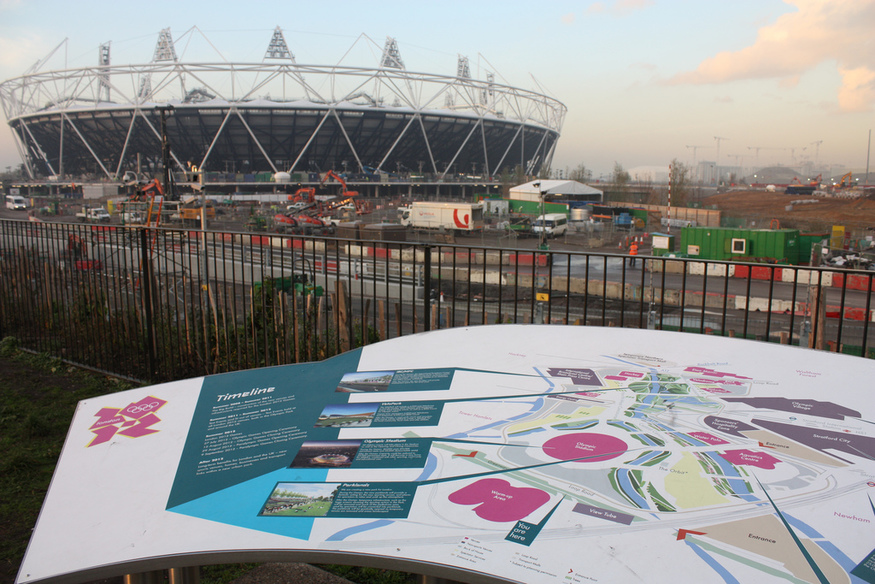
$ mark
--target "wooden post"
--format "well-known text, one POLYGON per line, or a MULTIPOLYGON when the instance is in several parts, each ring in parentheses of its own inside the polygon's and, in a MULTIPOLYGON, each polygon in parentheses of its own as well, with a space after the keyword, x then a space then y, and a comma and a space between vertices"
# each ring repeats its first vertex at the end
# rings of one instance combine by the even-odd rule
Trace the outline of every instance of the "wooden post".
POLYGON ((394 306, 395 310, 396 330, 396 336, 402 336, 402 311, 400 303, 395 303, 394 306))
POLYGON ((362 344, 363 346, 368 344, 368 324, 369 318, 372 299, 368 298, 365 302, 364 311, 362 318, 361 324, 362 332, 362 344))
POLYGON ((338 322, 338 333, 341 344, 341 352, 345 352, 351 349, 351 342, 349 313, 345 288, 345 283, 341 280, 335 282, 336 297, 337 297, 336 311, 338 322))
POLYGON ((380 298, 377 303, 378 317, 378 330, 381 340, 387 339, 386 333, 387 329, 386 325, 385 300, 380 298))
POLYGON ((810 308, 811 316, 811 332, 809 335, 808 347, 822 350, 824 346, 825 310, 825 295, 821 286, 813 286, 811 293, 811 304, 810 308))
POLYGON ((299 317, 297 307, 297 297, 293 294, 293 305, 292 322, 293 332, 294 354, 294 359, 295 363, 300 363, 301 361, 300 341, 299 322, 299 317))
POLYGON ((169 584, 199 584, 200 580, 200 567, 187 567, 185 568, 172 568, 168 570, 168 578, 169 584))

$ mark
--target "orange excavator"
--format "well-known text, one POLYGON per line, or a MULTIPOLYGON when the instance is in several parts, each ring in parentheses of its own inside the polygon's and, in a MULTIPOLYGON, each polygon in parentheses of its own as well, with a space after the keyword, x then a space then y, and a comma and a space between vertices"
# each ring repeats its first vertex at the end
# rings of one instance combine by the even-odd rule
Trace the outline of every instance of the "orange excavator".
POLYGON ((852 172, 849 172, 842 176, 838 184, 834 185, 836 189, 851 188, 849 187, 853 186, 852 179, 852 172))
POLYGON ((352 191, 348 190, 347 185, 343 178, 336 174, 333 170, 327 171, 320 184, 324 184, 329 178, 333 178, 341 184, 341 196, 345 198, 356 197, 359 193, 356 191, 352 191))
POLYGON ((328 178, 333 178, 341 184, 341 196, 323 204, 323 214, 331 214, 342 208, 353 206, 356 215, 363 215, 371 212, 371 208, 369 202, 358 198, 359 192, 348 190, 346 182, 338 175, 330 169, 323 178, 322 183, 323 185, 328 178))
POLYGON ((154 179, 146 184, 138 184, 134 193, 130 198, 131 201, 145 202, 150 201, 156 196, 164 196, 164 191, 158 179, 154 179))
POLYGON ((293 203, 315 203, 315 193, 316 189, 312 187, 301 187, 293 194, 288 195, 288 200, 293 203))

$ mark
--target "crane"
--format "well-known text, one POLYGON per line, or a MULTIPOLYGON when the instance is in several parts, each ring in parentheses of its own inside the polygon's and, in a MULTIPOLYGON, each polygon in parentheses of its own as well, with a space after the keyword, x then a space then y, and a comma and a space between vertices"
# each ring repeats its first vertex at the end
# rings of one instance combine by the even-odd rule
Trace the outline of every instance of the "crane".
POLYGON ((811 145, 815 145, 816 148, 815 153, 815 160, 814 163, 816 168, 818 164, 819 152, 820 143, 821 145, 823 141, 824 140, 819 140, 812 142, 811 145))
POLYGON ((715 166, 717 173, 717 184, 719 187, 720 181, 719 163, 720 143, 724 140, 728 140, 728 138, 716 136, 713 136, 717 143, 717 150, 715 162, 715 166))

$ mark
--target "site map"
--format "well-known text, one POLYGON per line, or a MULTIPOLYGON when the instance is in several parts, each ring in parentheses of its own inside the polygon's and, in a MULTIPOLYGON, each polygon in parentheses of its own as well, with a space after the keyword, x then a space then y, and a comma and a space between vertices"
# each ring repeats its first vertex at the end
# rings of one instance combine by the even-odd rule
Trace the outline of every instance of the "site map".
MULTIPOLYGON (((174 524, 221 525, 226 538, 207 545, 172 536, 174 551, 165 539, 148 554, 201 553, 217 549, 281 549, 384 557, 390 566, 463 579, 463 572, 499 582, 875 582, 875 415, 868 387, 875 367, 869 360, 763 343, 685 334, 610 328, 502 325, 437 331, 380 343, 319 363, 268 368, 188 380, 188 390, 174 390, 173 383, 134 390, 127 420, 124 409, 86 407, 89 441, 76 447, 79 459, 133 431, 137 443, 171 438, 164 415, 174 405, 188 416, 172 477, 165 478, 161 513, 174 524), (143 408, 156 417, 143 434, 143 408)), ((102 398, 124 406, 118 394, 102 398)))

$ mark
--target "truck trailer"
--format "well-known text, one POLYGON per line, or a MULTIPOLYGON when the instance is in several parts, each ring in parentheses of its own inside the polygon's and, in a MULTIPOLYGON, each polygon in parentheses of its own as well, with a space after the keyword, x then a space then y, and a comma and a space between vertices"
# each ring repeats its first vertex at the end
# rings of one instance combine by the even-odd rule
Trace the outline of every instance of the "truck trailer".
POLYGON ((414 202, 407 206, 397 208, 401 225, 410 226, 417 229, 431 229, 447 231, 467 232, 481 230, 484 225, 483 203, 424 202, 414 202))

